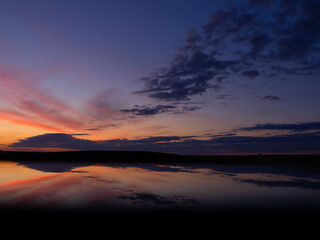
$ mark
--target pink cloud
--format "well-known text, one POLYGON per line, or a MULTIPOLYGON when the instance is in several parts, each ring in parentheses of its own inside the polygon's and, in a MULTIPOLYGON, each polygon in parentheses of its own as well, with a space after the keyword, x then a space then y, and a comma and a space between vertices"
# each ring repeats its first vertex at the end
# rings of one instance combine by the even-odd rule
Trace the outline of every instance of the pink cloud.
POLYGON ((97 124, 101 124, 101 115, 103 115, 103 120, 104 122, 117 114, 117 111, 110 109, 104 105, 103 106, 97 105, 93 100, 83 104, 84 107, 90 109, 90 111, 86 110, 81 107, 77 110, 68 103, 68 99, 58 99, 53 93, 54 91, 47 89, 42 85, 40 80, 34 71, 29 70, 9 69, 4 69, 0 67, 0 120, 9 121, 18 124, 46 129, 47 130, 63 132, 78 131, 89 128, 97 124), (95 113, 90 115, 88 112, 95 113))
POLYGON ((52 131, 62 132, 62 130, 56 127, 51 126, 47 124, 40 123, 21 113, 17 113, 8 111, 9 110, 0 109, 0 120, 2 120, 10 122, 16 124, 34 127, 40 128, 52 131))

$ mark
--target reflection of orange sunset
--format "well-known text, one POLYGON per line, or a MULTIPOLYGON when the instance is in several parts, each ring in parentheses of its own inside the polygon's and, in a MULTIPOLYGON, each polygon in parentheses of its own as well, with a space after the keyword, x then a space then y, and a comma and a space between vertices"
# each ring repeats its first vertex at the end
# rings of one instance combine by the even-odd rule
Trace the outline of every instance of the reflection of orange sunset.
POLYGON ((227 169, 217 165, 202 165, 198 167, 185 165, 164 165, 142 164, 134 166, 110 166, 101 163, 92 165, 88 163, 83 166, 66 162, 55 163, 51 162, 30 162, 25 166, 9 161, 1 161, 0 166, 0 207, 7 206, 32 207, 46 209, 58 209, 63 208, 84 210, 94 208, 100 211, 111 211, 119 208, 123 211, 143 209, 172 209, 179 208, 193 210, 204 208, 208 210, 212 210, 226 203, 232 207, 240 206, 246 209, 252 204, 271 208, 276 200, 280 205, 289 203, 294 204, 304 202, 313 206, 309 199, 320 198, 319 191, 311 186, 318 183, 318 179, 311 176, 303 179, 301 173, 293 172, 286 175, 267 168, 262 169, 254 166, 246 166, 239 172, 238 167, 231 167, 227 169), (268 184, 278 184, 280 188, 271 188, 268 184), (56 169, 58 172, 50 172, 49 169, 56 169))
POLYGON ((31 182, 33 178, 34 179, 53 175, 57 175, 53 173, 44 173, 41 171, 36 170, 24 167, 25 166, 20 165, 17 163, 9 161, 1 161, 0 164, 0 185, 3 186, 7 184, 8 183, 19 183, 20 179, 23 183, 23 181, 28 181, 29 178, 31 182))

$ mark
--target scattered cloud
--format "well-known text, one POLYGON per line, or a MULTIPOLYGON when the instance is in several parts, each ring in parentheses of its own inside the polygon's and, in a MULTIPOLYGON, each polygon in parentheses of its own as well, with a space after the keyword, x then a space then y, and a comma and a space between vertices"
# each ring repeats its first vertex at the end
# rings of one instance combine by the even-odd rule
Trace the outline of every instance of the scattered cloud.
MULTIPOLYGON (((242 79, 235 76, 240 76, 252 79, 268 77, 283 79, 293 74, 308 76, 320 75, 320 60, 319 56, 320 48, 320 0, 299 0, 295 1, 281 0, 277 1, 257 0, 248 0, 247 4, 230 5, 226 8, 217 11, 210 16, 207 22, 198 29, 193 29, 188 32, 185 43, 174 56, 170 64, 141 79, 144 88, 135 93, 142 94, 158 100, 169 101, 186 101, 197 95, 201 95, 210 90, 221 91, 227 79, 242 79)), ((279 100, 268 96, 265 100, 279 100)))

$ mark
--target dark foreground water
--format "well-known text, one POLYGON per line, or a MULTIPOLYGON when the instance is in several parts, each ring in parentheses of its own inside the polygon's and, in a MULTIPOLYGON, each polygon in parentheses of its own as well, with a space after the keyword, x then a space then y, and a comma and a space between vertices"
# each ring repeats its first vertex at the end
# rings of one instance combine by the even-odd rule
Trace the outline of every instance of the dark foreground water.
POLYGON ((155 212, 159 211, 186 212, 192 213, 197 212, 269 212, 276 211, 299 212, 320 212, 320 176, 318 170, 293 167, 260 165, 202 164, 175 164, 171 165, 149 164, 128 164, 76 162, 55 162, 25 161, 21 162, 9 161, 0 161, 0 208, 8 210, 23 210, 57 212, 104 212, 108 213, 117 212, 155 212))

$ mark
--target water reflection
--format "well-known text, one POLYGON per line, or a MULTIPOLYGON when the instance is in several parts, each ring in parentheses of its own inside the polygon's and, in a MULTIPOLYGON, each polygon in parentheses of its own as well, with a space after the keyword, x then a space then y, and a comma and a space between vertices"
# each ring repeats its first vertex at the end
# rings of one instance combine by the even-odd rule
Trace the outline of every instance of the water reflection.
POLYGON ((317 171, 271 166, 258 166, 203 164, 176 164, 168 165, 146 164, 126 164, 82 162, 44 162, 36 161, 24 162, 0 161, 0 206, 6 208, 21 208, 59 210, 71 210, 82 211, 87 210, 110 211, 146 211, 163 210, 186 211, 238 211, 252 209, 256 210, 299 209, 320 211, 320 177, 317 171))

